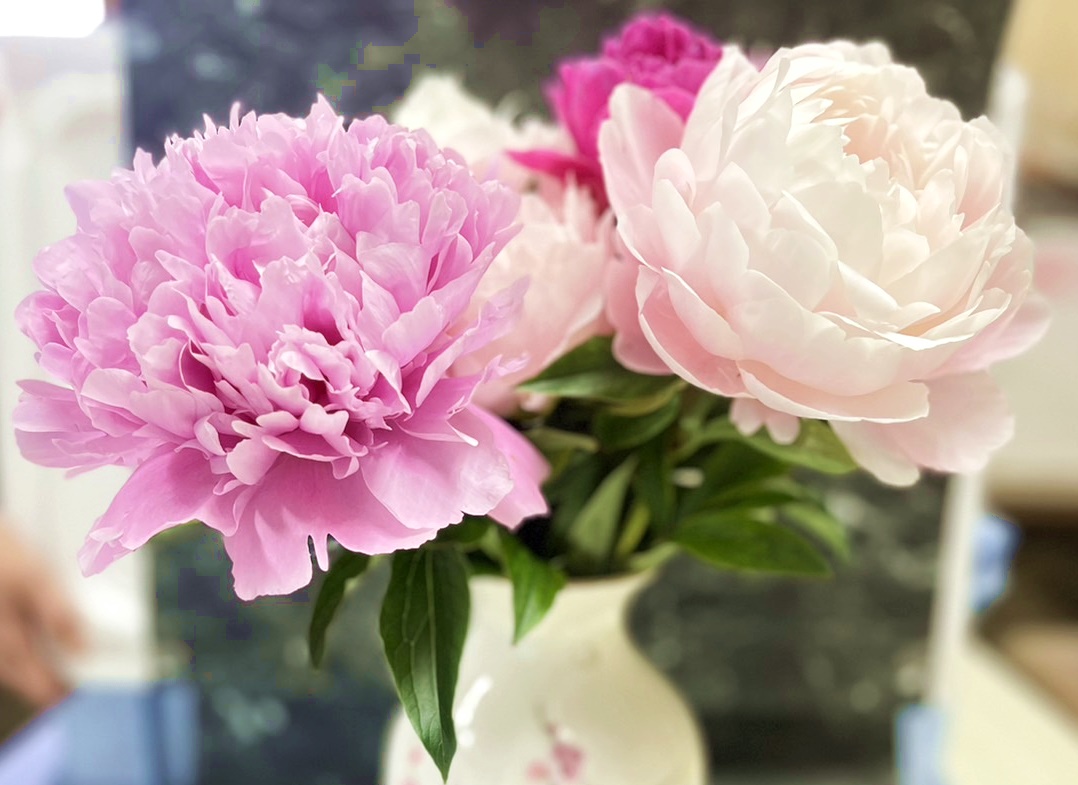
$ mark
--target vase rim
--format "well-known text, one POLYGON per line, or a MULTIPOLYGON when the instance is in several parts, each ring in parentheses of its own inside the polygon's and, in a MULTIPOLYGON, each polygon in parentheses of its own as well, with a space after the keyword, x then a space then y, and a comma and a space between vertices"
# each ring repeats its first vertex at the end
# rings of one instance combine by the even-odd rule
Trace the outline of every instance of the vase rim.
MULTIPOLYGON (((659 571, 659 567, 650 567, 643 570, 631 571, 616 574, 592 576, 568 576, 566 587, 585 589, 589 587, 600 588, 609 588, 623 585, 645 587, 655 580, 659 571)), ((510 584, 510 579, 503 575, 484 574, 471 576, 470 581, 492 584, 510 584)))
MULTIPOLYGON (((564 630, 575 626, 584 629, 577 621, 584 619, 598 631, 608 624, 623 625, 626 610, 636 597, 654 580, 657 570, 648 570, 618 575, 579 579, 570 579, 558 593, 540 625, 528 635, 533 638, 564 634, 564 630)), ((482 606, 485 612, 493 612, 499 623, 509 628, 512 624, 513 591, 511 581, 504 576, 473 576, 472 583, 473 611, 482 606)))

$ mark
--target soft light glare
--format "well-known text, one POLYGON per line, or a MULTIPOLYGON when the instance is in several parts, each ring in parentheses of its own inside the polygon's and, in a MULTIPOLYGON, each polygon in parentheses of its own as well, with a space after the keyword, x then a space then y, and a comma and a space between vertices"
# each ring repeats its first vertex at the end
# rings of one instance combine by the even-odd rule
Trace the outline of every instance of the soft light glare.
POLYGON ((55 37, 74 38, 86 36, 93 32, 105 19, 105 0, 33 0, 29 3, 18 0, 1 0, 0 5, 0 37, 55 37))

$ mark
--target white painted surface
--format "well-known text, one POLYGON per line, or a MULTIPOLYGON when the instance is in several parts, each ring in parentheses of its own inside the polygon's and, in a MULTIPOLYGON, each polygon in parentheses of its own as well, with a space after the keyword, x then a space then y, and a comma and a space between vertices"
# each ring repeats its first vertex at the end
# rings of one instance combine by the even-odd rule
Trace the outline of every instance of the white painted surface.
POLYGON ((12 37, 81 38, 89 35, 105 21, 105 0, 35 0, 31 2, 21 2, 17 0, 5 0, 0 5, 0 37, 12 37))
POLYGON ((995 652, 982 643, 971 642, 964 649, 961 662, 956 670, 963 699, 949 716, 948 737, 947 782, 956 785, 1074 785, 1078 780, 1078 723, 995 652))

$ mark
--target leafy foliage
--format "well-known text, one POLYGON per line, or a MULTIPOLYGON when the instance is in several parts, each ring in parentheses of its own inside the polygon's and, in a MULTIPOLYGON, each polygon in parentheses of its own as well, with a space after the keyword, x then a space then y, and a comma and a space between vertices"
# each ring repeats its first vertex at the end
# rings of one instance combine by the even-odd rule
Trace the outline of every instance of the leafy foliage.
MULTIPOLYGON (((832 562, 849 558, 845 528, 828 511, 819 493, 801 479, 806 473, 839 474, 854 470, 854 462, 826 423, 803 420, 798 438, 791 445, 776 444, 766 432, 744 436, 728 418, 728 401, 687 386, 675 377, 643 376, 623 368, 613 358, 609 339, 594 339, 559 360, 522 389, 554 398, 548 411, 523 418, 521 427, 553 467, 544 489, 552 514, 511 532, 486 518, 468 517, 419 550, 395 554, 380 622, 386 654, 407 716, 445 777, 456 747, 451 710, 469 615, 468 575, 501 573, 513 584, 514 640, 520 641, 542 621, 570 577, 603 575, 654 568, 681 551, 717 568, 785 576, 820 578, 831 574, 832 562)), ((327 628, 350 583, 367 569, 369 557, 346 553, 334 563, 322 586, 311 623, 311 659, 321 660, 327 628)))
POLYGON ((526 431, 555 467, 545 491, 553 509, 550 521, 530 544, 539 558, 577 575, 612 574, 663 561, 680 548, 720 567, 816 576, 830 571, 827 554, 844 559, 848 553, 844 529, 828 512, 816 493, 797 478, 800 471, 839 475, 856 469, 854 463, 827 423, 805 420, 793 444, 776 444, 764 430, 746 437, 728 418, 728 401, 687 386, 672 377, 643 376, 625 369, 612 357, 610 339, 594 339, 568 354, 522 388, 558 398, 553 409, 531 420, 526 431), (711 529, 700 529, 701 521, 730 520, 721 538, 711 529))

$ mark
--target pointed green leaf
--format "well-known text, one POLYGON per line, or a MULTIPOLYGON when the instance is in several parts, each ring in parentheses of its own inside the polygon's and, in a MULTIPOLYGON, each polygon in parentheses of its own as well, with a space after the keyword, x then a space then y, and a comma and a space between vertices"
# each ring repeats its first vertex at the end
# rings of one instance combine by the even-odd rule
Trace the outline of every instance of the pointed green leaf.
POLYGON ((684 443, 676 449, 675 460, 679 462, 684 461, 706 446, 720 442, 737 441, 743 438, 729 419, 724 416, 712 420, 687 432, 684 443))
POLYGON ((821 504, 808 501, 784 506, 781 511, 782 516, 788 519, 794 524, 825 544, 839 557, 844 561, 849 561, 851 554, 850 545, 846 526, 836 518, 821 504))
POLYGON ((738 513, 706 512, 696 514, 682 523, 675 535, 675 541, 691 554, 708 563, 720 568, 809 577, 824 577, 831 574, 830 566, 814 547, 795 532, 776 524, 738 513))
POLYGON ((801 420, 799 437, 790 445, 782 445, 773 441, 765 428, 748 438, 742 435, 726 416, 710 421, 697 430, 689 433, 685 441, 676 451, 676 460, 683 461, 708 445, 725 442, 740 442, 764 454, 790 465, 801 466, 826 474, 839 475, 855 471, 858 467, 828 423, 815 420, 801 420))
POLYGON ((472 549, 478 546, 493 525, 490 519, 485 517, 465 516, 460 523, 445 528, 437 535, 437 541, 441 543, 451 543, 467 549, 472 549))
POLYGON ((601 479, 604 471, 600 456, 577 453, 570 461, 565 471, 550 479, 544 486, 544 493, 550 504, 552 511, 550 534, 554 550, 561 551, 568 547, 569 535, 576 523, 577 518, 601 479))
POLYGON ((615 416, 624 417, 641 417, 661 409, 672 401, 677 401, 680 409, 679 396, 687 386, 686 382, 674 377, 643 377, 665 379, 669 382, 658 387, 655 393, 649 395, 612 401, 607 399, 610 404, 610 413, 615 416))
POLYGON ((631 456, 605 477, 595 490, 568 531, 571 565, 587 572, 600 572, 606 567, 612 555, 624 509, 626 496, 637 462, 636 456, 631 456))
POLYGON ((344 551, 335 560, 326 574, 314 604, 308 633, 309 653, 312 664, 316 667, 320 666, 324 656, 326 635, 329 627, 344 597, 349 584, 364 573, 371 563, 371 556, 344 551))
POLYGON ((646 571, 660 567, 679 554, 679 546, 674 542, 664 542, 646 551, 634 554, 629 561, 629 569, 635 571, 646 571))
POLYGON ((625 450, 644 444, 662 433, 677 420, 681 403, 676 395, 671 397, 660 408, 639 416, 619 416, 607 411, 600 411, 594 421, 594 432, 605 448, 609 450, 625 450))
POLYGON ((639 468, 633 480, 634 495, 646 505, 650 513, 650 524, 658 534, 672 529, 676 522, 677 495, 673 480, 673 473, 666 437, 643 445, 637 452, 640 461, 639 468))
POLYGON ((776 476, 732 484, 724 487, 720 486, 707 500, 706 508, 722 511, 777 508, 794 503, 809 500, 813 497, 807 488, 787 476, 776 476))
POLYGON ((558 593, 566 584, 566 576, 546 561, 540 559, 508 530, 499 527, 499 537, 507 571, 513 588, 514 620, 514 643, 521 641, 545 616, 551 607, 558 593))
POLYGON ((634 373, 620 365, 611 353, 611 339, 606 337, 592 339, 558 360, 537 377, 518 387, 523 392, 567 398, 580 398, 624 404, 639 400, 649 400, 681 385, 680 379, 672 376, 649 376, 634 373))
POLYGON ((720 445, 704 455, 706 459, 699 465, 704 477, 701 484, 683 494, 679 510, 680 515, 684 517, 709 507, 718 506, 711 501, 716 495, 731 493, 736 489, 787 474, 789 470, 785 464, 737 441, 720 445))
POLYGON ((598 452, 600 447, 598 440, 587 434, 546 427, 528 429, 525 434, 546 458, 551 467, 550 479, 558 478, 570 465, 576 455, 580 453, 593 454, 598 452))
POLYGON ((828 423, 815 420, 801 420, 799 437, 791 445, 780 445, 774 442, 764 430, 750 437, 745 438, 744 442, 755 449, 790 464, 805 467, 825 474, 840 475, 855 471, 858 467, 828 423))
POLYGON ((528 429, 525 434, 544 455, 549 455, 567 450, 594 453, 599 450, 599 442, 593 437, 586 434, 546 427, 528 429))
POLYGON ((646 536, 651 519, 651 513, 647 505, 637 500, 632 506, 615 548, 615 557, 620 563, 629 559, 646 536))
POLYGON ((452 712, 461 655, 467 634, 470 606, 467 566, 463 556, 454 548, 436 547, 396 553, 393 558, 392 572, 381 612, 381 634, 388 662, 405 712, 442 775, 446 780, 457 744, 452 712))

